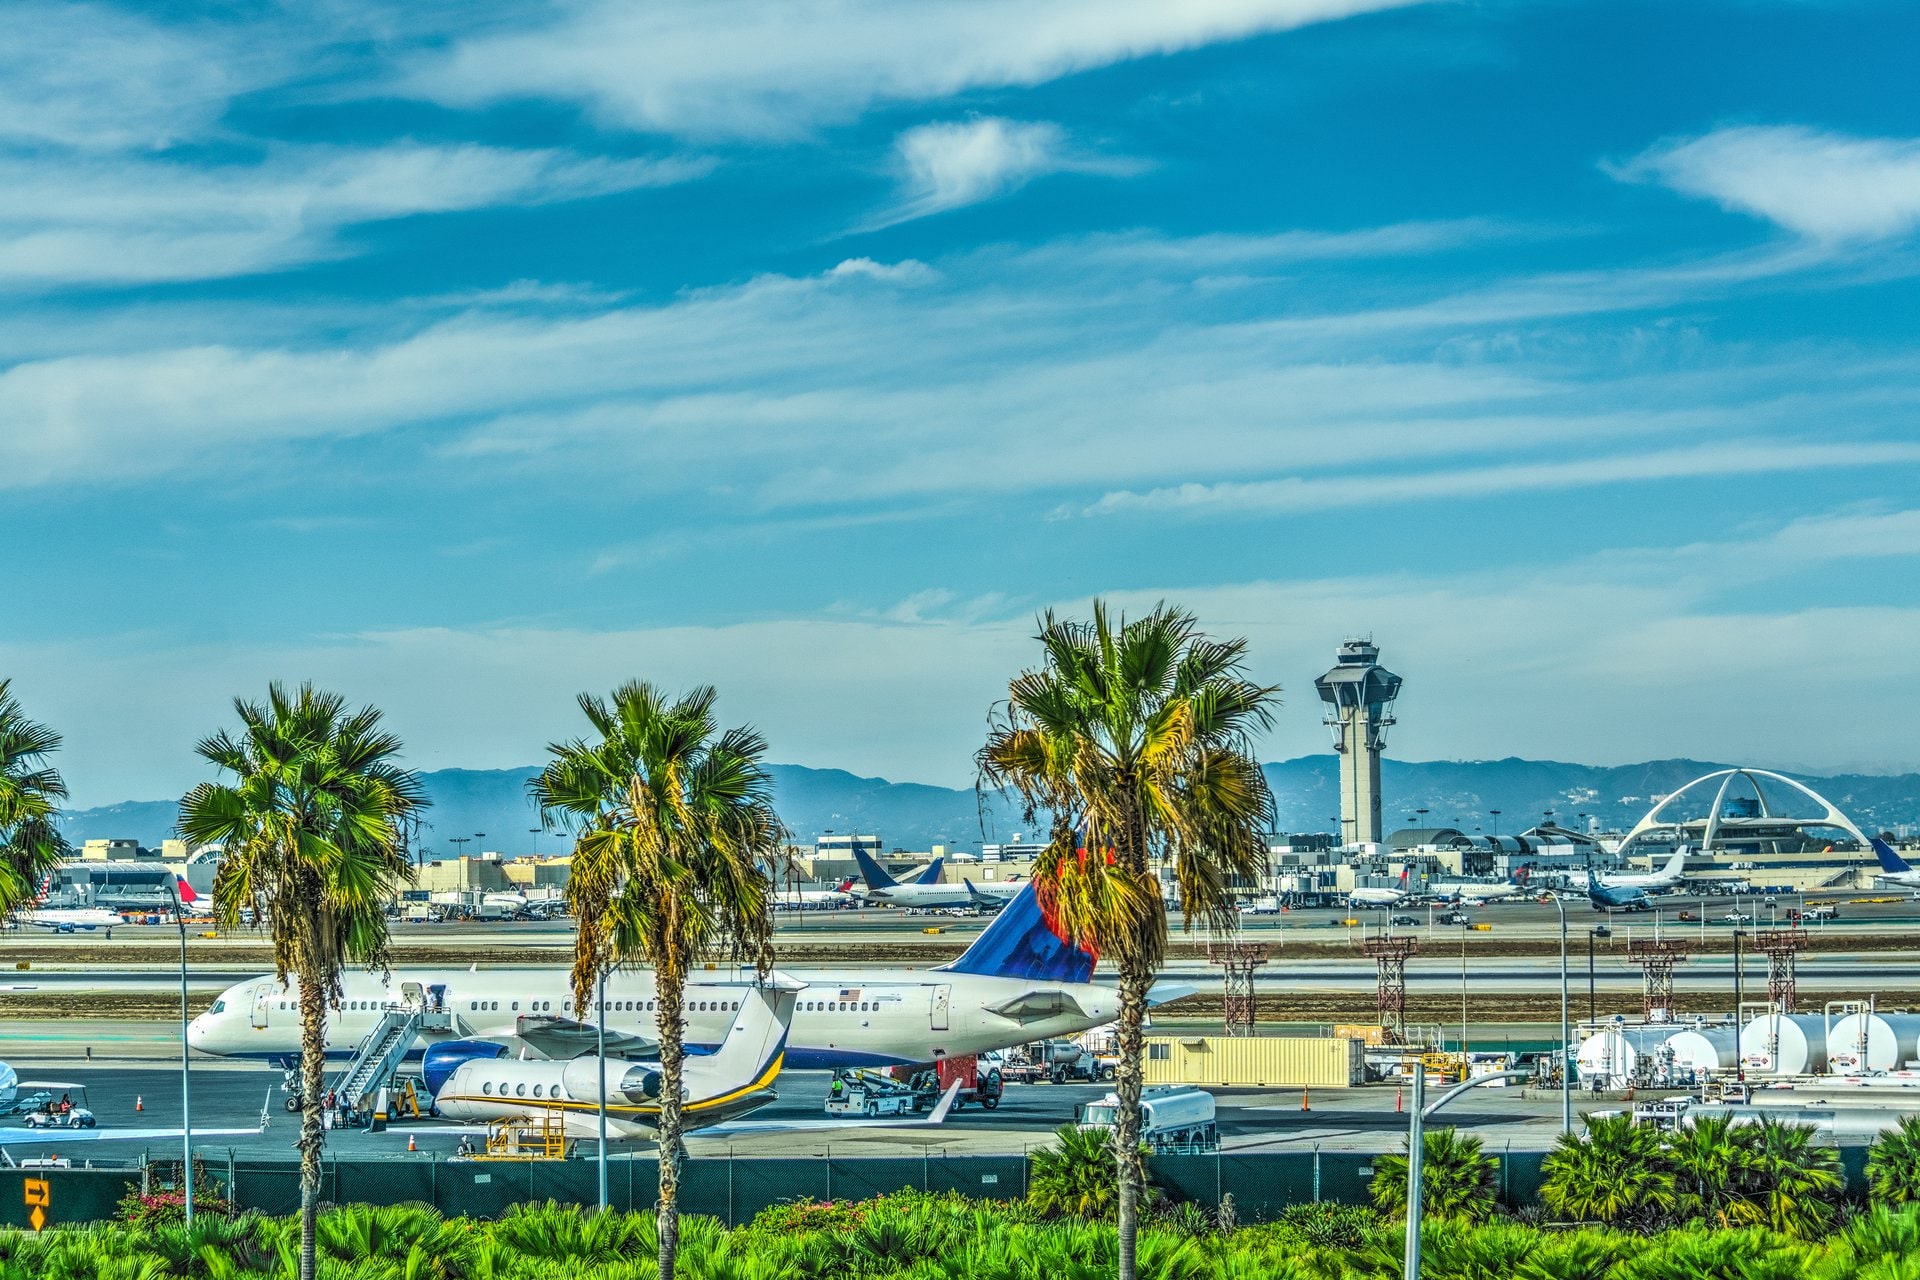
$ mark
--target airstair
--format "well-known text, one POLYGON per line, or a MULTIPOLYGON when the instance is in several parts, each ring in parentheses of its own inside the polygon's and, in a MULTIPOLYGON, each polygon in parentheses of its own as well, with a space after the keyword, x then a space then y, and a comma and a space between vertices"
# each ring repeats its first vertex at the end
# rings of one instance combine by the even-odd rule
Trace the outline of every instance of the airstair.
POLYGON ((397 1070, 423 1030, 445 1029, 450 1023, 450 1016, 443 1012, 433 1012, 418 1003, 388 1006, 380 1021, 358 1047, 354 1056, 331 1083, 330 1090, 346 1108, 356 1111, 365 1110, 362 1100, 369 1100, 390 1084, 397 1070))

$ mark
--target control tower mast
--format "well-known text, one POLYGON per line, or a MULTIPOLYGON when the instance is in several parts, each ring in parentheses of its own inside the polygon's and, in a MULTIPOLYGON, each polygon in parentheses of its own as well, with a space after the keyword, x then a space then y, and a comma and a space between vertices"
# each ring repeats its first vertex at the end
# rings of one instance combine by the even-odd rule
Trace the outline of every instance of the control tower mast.
POLYGON ((1385 728, 1395 723, 1391 709, 1402 683, 1401 678, 1378 665, 1379 648, 1366 638, 1345 641, 1337 651, 1337 665, 1314 682, 1320 697, 1329 706, 1324 721, 1332 730, 1336 750, 1340 753, 1341 837, 1345 844, 1372 843, 1382 840, 1380 777, 1380 756, 1384 746, 1385 728))

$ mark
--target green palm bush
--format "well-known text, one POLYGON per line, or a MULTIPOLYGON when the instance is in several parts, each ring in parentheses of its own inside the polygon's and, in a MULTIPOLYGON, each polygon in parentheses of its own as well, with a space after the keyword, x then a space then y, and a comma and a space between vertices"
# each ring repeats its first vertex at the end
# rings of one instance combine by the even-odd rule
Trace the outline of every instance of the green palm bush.
POLYGON ((1920 1116, 1908 1115, 1901 1118, 1897 1128, 1880 1134, 1871 1146, 1866 1163, 1866 1174, 1869 1196, 1876 1203, 1898 1206, 1920 1201, 1920 1116))
POLYGON ((1666 1164, 1673 1175, 1674 1210, 1678 1217, 1722 1227, 1732 1227, 1762 1222, 1765 1214, 1751 1196, 1750 1143, 1728 1115, 1701 1117, 1665 1137, 1666 1164))
POLYGON ((1056 1130, 1054 1146, 1034 1152, 1030 1158, 1028 1204, 1047 1217, 1071 1215, 1089 1219, 1112 1217, 1118 1205, 1118 1167, 1111 1132, 1104 1128, 1082 1128, 1076 1124, 1066 1124, 1056 1130))
POLYGON ((1825 1241, 1825 1252, 1810 1274, 1809 1280, 1853 1280, 1873 1275, 1878 1280, 1920 1280, 1920 1206, 1875 1204, 1825 1241))
MULTIPOLYGON (((1471 1222, 1483 1221, 1493 1215, 1497 1204, 1495 1168, 1477 1137, 1461 1134, 1449 1127, 1424 1131, 1422 1193, 1424 1215, 1440 1218, 1457 1218, 1471 1222)), ((1386 1214, 1405 1216, 1407 1206, 1407 1156, 1400 1153, 1375 1157, 1370 1193, 1376 1207, 1386 1214)))
POLYGON ((1810 1127, 1768 1119, 1747 1127, 1748 1151, 1747 1167, 1750 1192, 1766 1223, 1775 1231, 1799 1239, 1815 1239, 1826 1231, 1838 1215, 1845 1186, 1837 1149, 1815 1144, 1816 1131, 1810 1127))
POLYGON ((1804 1280, 1812 1254, 1808 1247, 1760 1228, 1732 1230, 1681 1229, 1665 1232, 1620 1262, 1609 1275, 1609 1280, 1804 1280))
POLYGON ((1563 1134, 1542 1164, 1541 1200, 1553 1213, 1573 1220, 1608 1223, 1640 1220, 1671 1211, 1674 1205, 1674 1174, 1667 1164, 1659 1132, 1636 1124, 1627 1116, 1589 1119, 1586 1134, 1563 1134))

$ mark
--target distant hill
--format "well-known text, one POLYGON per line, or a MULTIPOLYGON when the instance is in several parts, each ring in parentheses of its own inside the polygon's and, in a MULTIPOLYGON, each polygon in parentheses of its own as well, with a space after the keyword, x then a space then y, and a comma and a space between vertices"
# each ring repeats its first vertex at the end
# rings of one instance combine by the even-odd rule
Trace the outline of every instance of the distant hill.
MULTIPOLYGON (((1604 828, 1623 829, 1641 816, 1653 801, 1700 775, 1727 766, 1693 760, 1670 760, 1611 767, 1512 758, 1490 761, 1383 762, 1386 827, 1425 825, 1494 830, 1492 810, 1499 809, 1498 829, 1509 834, 1537 824, 1548 809, 1570 826, 1581 812, 1596 817, 1604 828)), ((799 842, 810 843, 825 831, 877 833, 893 847, 924 849, 937 842, 963 848, 1031 831, 1011 804, 995 796, 983 803, 971 790, 862 777, 840 770, 777 764, 771 767, 781 814, 799 842)), ((558 839, 529 833, 539 822, 524 790, 535 769, 445 769, 421 775, 434 802, 425 834, 429 849, 451 855, 454 835, 472 837, 466 852, 494 849, 510 854, 559 849, 558 839)), ((1332 831, 1338 810, 1337 757, 1325 754, 1265 765, 1283 832, 1332 831)), ((1868 829, 1920 823, 1920 775, 1801 777, 1868 829)), ((154 845, 171 830, 176 811, 172 801, 137 801, 69 812, 62 821, 70 839, 133 838, 154 845)))

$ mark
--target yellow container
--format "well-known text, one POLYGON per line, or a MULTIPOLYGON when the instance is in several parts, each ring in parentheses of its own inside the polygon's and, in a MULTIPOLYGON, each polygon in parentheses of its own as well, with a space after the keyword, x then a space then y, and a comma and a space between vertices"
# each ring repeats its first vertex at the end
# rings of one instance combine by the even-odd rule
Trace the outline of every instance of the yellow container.
POLYGON ((941 926, 931 926, 922 928, 923 933, 931 935, 937 935, 941 934, 946 930, 941 926))
POLYGON ((1144 1078, 1146 1084, 1187 1084, 1218 1087, 1278 1087, 1343 1088, 1362 1083, 1364 1076, 1364 1046, 1360 1039, 1340 1037, 1247 1036, 1156 1034, 1148 1036, 1144 1078))
POLYGON ((1492 930, 1493 926, 1488 923, 1475 923, 1469 927, 1474 931, 1486 932, 1492 930))

